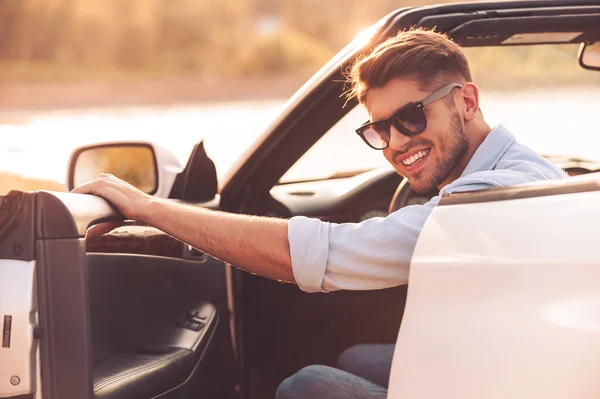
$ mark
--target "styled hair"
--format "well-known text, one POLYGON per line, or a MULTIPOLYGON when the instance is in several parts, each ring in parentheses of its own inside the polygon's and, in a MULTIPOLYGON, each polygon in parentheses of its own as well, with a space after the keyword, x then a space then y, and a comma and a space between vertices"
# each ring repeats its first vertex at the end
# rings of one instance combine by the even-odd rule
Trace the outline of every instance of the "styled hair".
POLYGON ((421 91, 432 91, 450 82, 466 83, 472 80, 469 66, 465 55, 460 47, 446 35, 432 30, 419 28, 401 31, 394 37, 388 39, 379 45, 369 54, 356 59, 347 74, 347 84, 351 85, 347 93, 348 99, 355 98, 363 104, 370 88, 382 88, 390 81, 396 79, 404 79, 414 81, 421 91))

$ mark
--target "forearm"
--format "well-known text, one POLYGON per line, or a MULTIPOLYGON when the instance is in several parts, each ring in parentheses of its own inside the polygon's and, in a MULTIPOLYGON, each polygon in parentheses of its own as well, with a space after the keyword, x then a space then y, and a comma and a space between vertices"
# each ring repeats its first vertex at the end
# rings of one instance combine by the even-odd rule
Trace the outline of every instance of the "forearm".
POLYGON ((287 235, 288 227, 288 220, 280 219, 233 214, 221 212, 160 200, 153 199, 139 214, 139 219, 212 256, 242 268, 250 272, 274 279, 294 282, 291 264, 290 251, 287 235))

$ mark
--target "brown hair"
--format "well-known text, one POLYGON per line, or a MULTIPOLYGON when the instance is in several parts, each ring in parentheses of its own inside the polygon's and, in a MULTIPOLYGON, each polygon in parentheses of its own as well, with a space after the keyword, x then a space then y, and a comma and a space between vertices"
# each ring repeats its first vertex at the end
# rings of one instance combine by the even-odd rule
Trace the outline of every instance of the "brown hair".
POLYGON ((370 54, 356 59, 347 75, 347 82, 350 86, 347 95, 349 99, 354 97, 363 104, 369 89, 383 87, 390 81, 397 78, 409 79, 416 82, 421 91, 432 91, 452 81, 462 83, 471 82, 471 74, 467 59, 460 47, 446 35, 425 29, 412 29, 400 32, 394 37, 390 38, 376 47, 370 54))

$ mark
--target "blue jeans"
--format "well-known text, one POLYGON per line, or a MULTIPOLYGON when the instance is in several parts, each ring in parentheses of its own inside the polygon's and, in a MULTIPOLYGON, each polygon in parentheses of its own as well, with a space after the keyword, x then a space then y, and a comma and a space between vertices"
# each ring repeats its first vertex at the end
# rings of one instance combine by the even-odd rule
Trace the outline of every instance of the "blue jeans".
POLYGON ((382 399, 387 397, 387 388, 389 379, 394 348, 394 344, 365 344, 355 346, 344 351, 338 360, 337 368, 317 365, 305 367, 281 383, 276 394, 276 399, 309 399, 313 398, 324 399, 382 399))

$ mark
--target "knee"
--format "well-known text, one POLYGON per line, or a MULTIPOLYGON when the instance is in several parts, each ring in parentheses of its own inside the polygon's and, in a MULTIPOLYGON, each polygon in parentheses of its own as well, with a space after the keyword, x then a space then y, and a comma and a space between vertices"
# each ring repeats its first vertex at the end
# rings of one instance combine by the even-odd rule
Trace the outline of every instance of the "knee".
POLYGON ((347 371, 351 370, 355 365, 359 363, 363 360, 365 353, 365 348, 368 346, 364 344, 359 344, 344 350, 341 354, 338 359, 336 367, 339 369, 347 371))
POLYGON ((314 393, 318 384, 323 380, 323 376, 328 368, 325 366, 314 365, 305 367, 283 381, 279 386, 276 393, 276 399, 303 399, 311 397, 311 393, 314 393))

